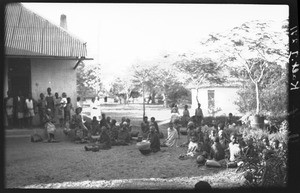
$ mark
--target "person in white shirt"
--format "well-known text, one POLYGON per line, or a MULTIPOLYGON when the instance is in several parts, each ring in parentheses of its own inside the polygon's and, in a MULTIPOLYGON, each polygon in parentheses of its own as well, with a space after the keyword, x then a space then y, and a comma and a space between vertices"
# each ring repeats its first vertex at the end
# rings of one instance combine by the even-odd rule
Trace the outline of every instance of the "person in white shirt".
POLYGON ((28 123, 29 128, 32 128, 32 120, 35 115, 34 106, 34 102, 32 98, 31 94, 28 94, 28 96, 25 101, 25 104, 26 112, 25 116, 27 120, 27 125, 28 123))

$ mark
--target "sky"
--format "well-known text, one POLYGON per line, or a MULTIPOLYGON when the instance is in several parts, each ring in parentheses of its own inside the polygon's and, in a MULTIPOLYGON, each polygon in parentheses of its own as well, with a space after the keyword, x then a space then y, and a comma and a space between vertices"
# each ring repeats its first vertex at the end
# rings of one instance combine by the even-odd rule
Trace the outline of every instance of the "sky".
POLYGON ((103 80, 104 84, 108 84, 116 76, 123 76, 131 65, 138 61, 149 60, 159 57, 163 54, 170 53, 182 53, 196 50, 201 39, 211 33, 215 33, 224 31, 240 25, 245 22, 255 20, 271 20, 280 22, 288 18, 288 5, 276 5, 208 4, 127 4, 115 3, 113 4, 101 3, 23 3, 24 6, 58 26, 60 22, 60 15, 65 14, 67 18, 68 31, 80 39, 87 43, 88 58, 93 58, 95 60, 84 62, 101 64, 103 80))

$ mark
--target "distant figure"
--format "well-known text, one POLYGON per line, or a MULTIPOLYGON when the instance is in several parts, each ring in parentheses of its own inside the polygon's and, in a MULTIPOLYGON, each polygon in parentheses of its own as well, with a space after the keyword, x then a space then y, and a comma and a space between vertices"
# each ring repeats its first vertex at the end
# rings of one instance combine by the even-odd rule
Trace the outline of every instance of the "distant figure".
POLYGON ((185 105, 184 108, 182 118, 182 126, 185 127, 186 127, 188 122, 190 118, 190 114, 188 109, 188 105, 185 105))
POLYGON ((226 125, 228 128, 229 125, 233 125, 234 123, 233 118, 233 114, 231 113, 230 112, 226 121, 226 125))
POLYGON ((195 112, 196 124, 197 126, 201 126, 201 125, 203 118, 203 113, 201 108, 201 104, 199 102, 198 104, 198 108, 196 108, 195 112))
POLYGON ((94 116, 98 119, 96 120, 99 120, 100 114, 100 109, 98 109, 98 106, 96 100, 95 102, 96 98, 94 98, 96 97, 92 98, 92 101, 90 106, 91 110, 90 108, 91 116, 91 117, 95 117, 94 116))

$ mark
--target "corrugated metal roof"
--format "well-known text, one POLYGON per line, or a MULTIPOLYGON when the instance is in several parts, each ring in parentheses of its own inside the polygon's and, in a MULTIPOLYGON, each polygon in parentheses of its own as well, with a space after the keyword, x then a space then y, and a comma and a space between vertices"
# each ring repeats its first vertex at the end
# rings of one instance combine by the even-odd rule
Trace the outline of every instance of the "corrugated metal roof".
POLYGON ((25 8, 22 4, 18 3, 15 3, 6 5, 5 26, 5 54, 8 55, 40 56, 48 56, 71 57, 84 57, 87 55, 86 44, 66 31, 66 30, 50 22, 42 17, 31 11, 25 8))

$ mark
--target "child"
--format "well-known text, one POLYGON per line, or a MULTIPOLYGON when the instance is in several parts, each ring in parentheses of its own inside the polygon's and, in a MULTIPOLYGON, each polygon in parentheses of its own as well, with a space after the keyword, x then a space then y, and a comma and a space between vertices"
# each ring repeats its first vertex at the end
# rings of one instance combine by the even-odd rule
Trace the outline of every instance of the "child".
POLYGON ((67 99, 67 103, 64 109, 65 123, 68 122, 70 122, 71 116, 71 110, 73 110, 73 107, 71 102, 71 98, 69 96, 67 99))
POLYGON ((230 156, 229 161, 232 162, 237 162, 237 158, 240 156, 241 150, 239 143, 237 141, 237 136, 234 134, 232 134, 230 138, 231 142, 229 144, 229 150, 230 156))
POLYGON ((41 126, 42 125, 44 125, 44 121, 45 117, 44 119, 46 113, 46 109, 47 103, 44 97, 44 94, 42 93, 40 93, 40 99, 38 101, 38 109, 40 121, 41 126))
POLYGON ((30 129, 31 127, 32 129, 32 120, 35 115, 35 113, 36 113, 34 109, 35 109, 35 104, 32 98, 31 94, 28 94, 28 98, 25 101, 26 113, 25 117, 27 118, 27 123, 30 129))
POLYGON ((12 128, 13 121, 14 107, 13 109, 14 105, 14 100, 12 96, 11 97, 11 92, 9 91, 7 91, 7 98, 5 100, 6 113, 8 124, 8 128, 12 128))
POLYGON ((25 105, 25 101, 23 96, 22 95, 21 91, 19 91, 18 96, 16 98, 16 103, 13 104, 16 104, 16 110, 19 126, 19 128, 23 128, 24 122, 24 117, 25 105))
POLYGON ((225 159, 225 152, 221 145, 219 141, 219 137, 215 137, 214 140, 214 142, 212 146, 211 147, 210 156, 213 160, 218 161, 224 159, 225 159))
POLYGON ((46 112, 45 116, 44 117, 45 128, 48 135, 48 140, 46 141, 51 142, 57 142, 54 138, 54 134, 56 129, 53 123, 53 119, 51 111, 51 109, 47 109, 46 112))
POLYGON ((188 149, 186 154, 185 155, 181 155, 180 154, 179 159, 185 160, 183 159, 187 159, 191 157, 197 157, 195 156, 199 155, 200 150, 199 148, 198 139, 196 135, 192 136, 191 135, 190 141, 188 145, 188 149))
POLYGON ((97 116, 94 116, 91 123, 91 135, 93 136, 100 135, 100 131, 101 132, 99 123, 96 117, 97 116))
POLYGON ((154 131, 156 130, 154 125, 150 126, 150 132, 147 139, 148 139, 149 142, 150 140, 150 147, 151 151, 155 153, 156 152, 160 151, 160 142, 159 137, 157 133, 154 131))

